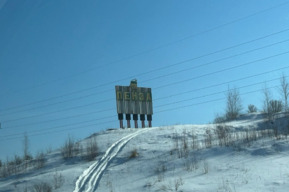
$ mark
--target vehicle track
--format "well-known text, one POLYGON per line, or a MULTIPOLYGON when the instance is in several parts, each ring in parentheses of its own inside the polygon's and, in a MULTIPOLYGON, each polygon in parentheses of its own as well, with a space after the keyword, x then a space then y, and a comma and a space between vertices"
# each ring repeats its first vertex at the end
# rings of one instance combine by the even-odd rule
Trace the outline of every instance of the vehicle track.
POLYGON ((149 129, 145 128, 147 129, 142 129, 137 131, 122 138, 111 145, 106 151, 102 158, 98 161, 94 163, 87 169, 81 175, 76 182, 74 191, 72 192, 92 192, 96 190, 99 182, 104 171, 107 167, 108 165, 111 161, 125 145, 127 143, 133 138, 142 133, 149 130, 149 129))

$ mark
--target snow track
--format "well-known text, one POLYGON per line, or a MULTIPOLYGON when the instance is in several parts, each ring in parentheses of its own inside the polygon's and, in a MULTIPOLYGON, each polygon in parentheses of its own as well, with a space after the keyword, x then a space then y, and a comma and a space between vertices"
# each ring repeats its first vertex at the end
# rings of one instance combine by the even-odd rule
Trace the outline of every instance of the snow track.
POLYGON ((81 175, 76 182, 74 191, 72 192, 92 192, 96 190, 102 174, 107 167, 110 162, 118 153, 125 145, 125 144, 133 138, 150 129, 142 129, 135 132, 124 137, 119 140, 111 145, 106 151, 104 155, 100 160, 93 164, 86 170, 81 175))

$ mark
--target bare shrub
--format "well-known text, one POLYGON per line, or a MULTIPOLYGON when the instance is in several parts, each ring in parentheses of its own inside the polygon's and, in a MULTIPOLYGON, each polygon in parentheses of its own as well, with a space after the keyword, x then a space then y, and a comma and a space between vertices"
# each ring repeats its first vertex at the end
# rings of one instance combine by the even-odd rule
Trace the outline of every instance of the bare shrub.
POLYGON ((226 117, 218 114, 215 115, 214 124, 221 124, 226 122, 226 117))
POLYGON ((248 113, 253 113, 257 112, 257 107, 252 104, 251 104, 249 105, 248 106, 248 113))
POLYGON ((43 168, 45 164, 45 156, 43 152, 40 152, 36 155, 35 160, 35 165, 37 169, 43 168))
POLYGON ((198 138, 197 135, 194 134, 194 132, 192 132, 192 137, 191 135, 192 141, 192 149, 194 150, 198 150, 200 147, 198 142, 198 138))
POLYGON ((228 146, 230 142, 230 128, 227 126, 223 124, 221 125, 217 125, 217 128, 216 126, 215 132, 218 138, 219 144, 221 146, 228 146))
POLYGON ((275 125, 273 128, 274 136, 276 139, 281 139, 280 131, 279 130, 278 126, 275 125))
POLYGON ((204 160, 203 163, 203 168, 204 174, 208 174, 209 170, 209 166, 208 162, 204 160))
POLYGON ((182 153, 182 157, 188 157, 189 153, 188 137, 186 130, 183 131, 182 140, 182 150, 181 148, 182 153))
POLYGON ((193 156, 184 160, 184 166, 185 170, 189 172, 189 171, 193 171, 198 169, 199 167, 199 162, 196 156, 197 155, 193 155, 193 156))
POLYGON ((232 120, 236 119, 239 115, 242 109, 242 107, 240 95, 238 90, 236 89, 238 88, 233 88, 235 89, 228 89, 228 91, 226 97, 226 119, 228 120, 232 120))
POLYGON ((182 186, 184 184, 182 178, 180 177, 179 179, 175 179, 174 182, 174 189, 176 192, 179 191, 180 186, 182 186))
POLYGON ((274 121, 275 120, 275 116, 277 113, 282 111, 283 107, 282 101, 274 100, 270 99, 272 98, 270 91, 265 87, 263 91, 264 96, 263 111, 266 118, 270 121, 274 121))
POLYGON ((90 161, 94 160, 97 157, 98 153, 98 149, 99 151, 98 146, 96 140, 96 139, 94 136, 93 138, 89 138, 91 139, 87 142, 86 151, 86 160, 90 161))
MULTIPOLYGON (((185 129, 180 137, 180 135, 177 134, 179 133, 174 133, 172 137, 174 142, 174 147, 173 151, 176 151, 178 156, 178 158, 188 157, 189 153, 189 148, 188 135, 185 129)), ((171 153, 172 155, 172 150, 171 153)))
POLYGON ((139 152, 138 154, 137 149, 135 149, 131 151, 130 154, 129 158, 131 158, 129 159, 135 158, 139 156, 139 152))
POLYGON ((77 151, 76 142, 69 136, 62 148, 61 151, 62 156, 64 159, 68 159, 74 157, 77 153, 77 151))
POLYGON ((289 85, 287 80, 284 74, 283 74, 281 78, 280 79, 280 83, 281 87, 280 89, 280 93, 283 98, 284 107, 284 111, 287 112, 289 111, 288 104, 289 89, 289 85))
POLYGON ((177 192, 181 190, 178 189, 184 184, 182 178, 178 178, 180 179, 175 179, 175 180, 166 184, 166 185, 164 184, 159 187, 159 191, 173 191, 177 192))
MULTIPOLYGON (((286 138, 287 140, 289 133, 289 121, 287 121, 285 126, 284 127, 283 131, 286 138)), ((0 165, 0 167, 1 167, 1 166, 0 165)))
POLYGON ((32 191, 35 192, 52 192, 52 186, 49 184, 45 182, 41 182, 41 183, 34 184, 32 187, 32 191))
POLYGON ((165 172, 168 170, 167 165, 165 164, 166 162, 164 161, 162 161, 158 163, 155 169, 155 173, 157 176, 157 181, 160 182, 164 179, 165 172))
POLYGON ((180 144, 180 140, 179 136, 175 131, 175 134, 174 132, 172 137, 174 145, 173 151, 177 151, 176 152, 178 156, 179 159, 180 157, 181 159, 182 155, 180 144))
POLYGON ((205 137, 205 147, 207 148, 211 148, 212 146, 213 135, 212 131, 208 128, 207 127, 205 134, 206 132, 205 137))
POLYGON ((62 187, 65 181, 65 180, 62 174, 57 172, 58 171, 56 171, 53 176, 53 182, 54 180, 53 186, 54 184, 54 189, 58 189, 58 188, 62 187))

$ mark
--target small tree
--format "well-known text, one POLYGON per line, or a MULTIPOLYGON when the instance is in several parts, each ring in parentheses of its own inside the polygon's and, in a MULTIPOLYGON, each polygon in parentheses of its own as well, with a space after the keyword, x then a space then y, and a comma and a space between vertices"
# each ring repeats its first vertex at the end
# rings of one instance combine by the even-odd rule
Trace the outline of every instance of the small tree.
POLYGON ((86 160, 91 161, 95 159, 95 158, 98 154, 99 150, 98 151, 98 146, 96 140, 96 139, 94 136, 92 139, 91 137, 87 143, 86 150, 86 160))
POLYGON ((263 90, 264 97, 263 106, 263 112, 268 120, 272 120, 272 114, 270 108, 270 102, 272 95, 271 97, 271 92, 269 90, 266 86, 265 84, 265 88, 263 90))
POLYGON ((283 74, 281 78, 280 79, 280 86, 281 84, 280 92, 283 99, 284 106, 284 110, 286 113, 289 109, 288 108, 288 103, 289 89, 289 85, 286 78, 284 74, 283 74))
POLYGON ((75 148, 76 144, 74 140, 69 136, 61 150, 62 157, 65 159, 68 159, 74 157, 75 153, 75 148))
POLYGON ((24 152, 23 156, 24 155, 23 159, 26 160, 30 160, 32 159, 30 154, 29 153, 29 140, 27 135, 25 132, 23 142, 23 154, 24 152))
POLYGON ((226 97, 226 119, 229 120, 233 120, 237 118, 239 116, 242 109, 241 99, 240 96, 239 91, 235 88, 233 89, 228 89, 228 91, 226 97))
POLYGON ((276 100, 272 100, 269 102, 270 106, 269 104, 269 109, 271 113, 275 114, 282 111, 283 107, 282 101, 276 100))
POLYGON ((248 113, 253 113, 257 112, 257 107, 251 104, 249 105, 248 106, 248 113))

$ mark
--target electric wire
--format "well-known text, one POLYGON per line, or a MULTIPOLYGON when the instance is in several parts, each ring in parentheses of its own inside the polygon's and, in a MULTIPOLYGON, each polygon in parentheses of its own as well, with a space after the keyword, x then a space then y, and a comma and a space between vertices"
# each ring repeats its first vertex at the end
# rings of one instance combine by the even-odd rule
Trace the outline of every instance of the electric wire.
MULTIPOLYGON (((258 62, 273 58, 279 56, 289 53, 289 51, 287 51, 278 54, 269 56, 264 58, 259 59, 249 62, 248 62, 238 65, 223 69, 205 74, 198 76, 190 78, 188 78, 184 80, 178 81, 164 85, 155 88, 153 89, 158 90, 165 87, 174 85, 189 81, 194 80, 201 78, 219 73, 230 70, 234 69, 248 65, 258 62)), ((62 110, 58 110, 56 111, 45 113, 34 115, 32 115, 15 119, 11 119, 3 121, 3 123, 7 123, 8 122, 22 120, 24 119, 38 117, 43 116, 49 114, 53 114, 58 112, 62 110)))
MULTIPOLYGON (((56 99, 75 94, 95 89, 108 85, 114 84, 121 81, 125 80, 129 80, 135 77, 136 76, 140 77, 154 72, 162 70, 189 62, 202 58, 209 56, 229 50, 238 47, 258 41, 282 33, 289 31, 289 28, 283 30, 266 35, 261 37, 244 42, 231 46, 215 51, 205 54, 189 59, 179 62, 168 65, 144 72, 137 74, 133 76, 124 78, 119 80, 115 80, 110 82, 105 83, 95 86, 89 88, 83 89, 58 96, 52 97, 34 102, 26 104, 11 107, 0 110, 0 112, 2 111, 6 111, 16 109, 14 108, 24 107, 32 105, 43 102, 46 102, 51 100, 56 99)), ((108 92, 112 90, 110 89, 103 91, 98 91, 97 93, 91 94, 86 95, 86 96, 75 98, 75 100, 84 98, 89 96, 96 95, 100 93, 108 92)), ((286 40, 278 42, 268 45, 267 46, 269 47, 281 43, 288 41, 289 40, 286 40)), ((258 48, 253 50, 251 51, 256 51, 258 48)), ((69 100, 74 102, 74 99, 69 100)), ((266 48, 266 46, 263 47, 263 48, 266 48)), ((261 48, 258 49, 262 49, 262 48, 261 46, 261 48)))
POLYGON ((249 65, 255 63, 262 61, 263 61, 280 56, 284 55, 289 53, 289 51, 286 51, 281 53, 273 55, 263 58, 248 62, 238 65, 226 68, 216 71, 208 73, 198 76, 190 78, 185 79, 180 81, 178 81, 171 83, 163 85, 156 87, 153 88, 156 90, 158 90, 162 88, 178 84, 194 80, 208 76, 220 73, 234 69, 235 69, 249 65))
MULTIPOLYGON (((216 30, 247 19, 263 13, 280 7, 286 6, 289 2, 289 1, 287 1, 277 5, 267 8, 239 18, 233 20, 216 26, 206 30, 187 36, 181 39, 164 44, 154 48, 149 49, 139 53, 131 55, 115 61, 105 64, 94 67, 75 74, 70 75, 66 77, 57 78, 57 79, 45 82, 30 88, 31 89, 43 86, 51 83, 60 81, 61 80, 66 79, 84 74, 93 70, 100 69, 98 68, 103 67, 111 65, 128 60, 141 55, 155 51, 160 49, 166 47, 170 46, 179 42, 185 41, 185 40, 205 34, 216 30)), ((24 89, 22 90, 28 90, 28 88, 24 89)), ((117 83, 114 80, 113 83, 117 83)), ((15 92, 20 92, 18 91, 14 91, 15 94, 15 92)), ((143 74, 139 74, 138 76, 139 76, 143 74)), ((288 31, 289 29, 285 30, 288 31)), ((149 73, 151 72, 146 72, 149 73)))
MULTIPOLYGON (((160 100, 166 98, 170 98, 176 96, 194 92, 207 89, 218 86, 232 83, 238 81, 247 79, 274 72, 285 69, 285 68, 289 68, 289 66, 281 68, 253 75, 244 77, 242 78, 229 81, 201 88, 187 91, 185 92, 180 92, 180 93, 164 97, 162 97, 154 99, 155 101, 160 100)), ((55 119, 51 119, 38 122, 23 124, 16 126, 5 126, 5 129, 12 129, 26 126, 39 124, 51 122, 73 118, 84 116, 101 113, 108 111, 113 111, 116 109, 114 108, 110 108, 106 109, 103 109, 96 111, 69 116, 55 119)), ((158 108, 169 105, 179 103, 186 101, 202 98, 222 93, 227 92, 225 91, 219 91, 221 92, 216 92, 209 94, 196 97, 184 100, 182 100, 175 102, 164 104, 155 106, 154 108, 158 108)), ((262 81, 263 82, 259 82, 239 87, 239 89, 251 86, 259 85, 265 83, 262 81)), ((280 80, 280 78, 275 78, 273 79, 268 80, 265 82, 277 81, 275 80, 280 80)), ((286 77, 284 78, 289 77, 289 76, 284 76, 286 77)))
MULTIPOLYGON (((195 66, 184 69, 178 71, 163 75, 159 76, 146 80, 142 81, 145 82, 153 80, 154 80, 172 75, 194 69, 209 65, 214 63, 218 62, 235 57, 253 52, 259 50, 273 46, 281 43, 288 42, 289 40, 289 39, 285 39, 287 40, 284 40, 267 45, 253 49, 237 54, 226 57, 209 62, 195 66)), ((99 94, 99 93, 103 93, 103 91, 98 91, 97 93, 87 94, 89 95, 81 96, 76 98, 68 99, 63 101, 59 101, 54 103, 51 103, 40 106, 22 110, 12 112, 3 114, 1 114, 2 116, 9 115, 21 112, 29 111, 30 110, 37 109, 45 107, 49 107, 54 105, 61 104, 68 102, 74 101, 82 99, 99 94)), ((89 105, 97 104, 105 102, 108 102, 112 99, 108 99, 100 101, 91 103, 92 104, 86 104, 89 105)), ((185 61, 181 61, 184 62, 188 62, 191 60, 187 60, 185 61)), ((114 91, 110 89, 109 89, 108 91, 114 91)), ((73 106, 72 109, 74 108, 73 106)))
MULTIPOLYGON (((78 122, 80 123, 76 123, 58 126, 50 128, 49 127, 50 132, 47 132, 47 128, 40 130, 30 131, 29 137, 30 136, 36 136, 50 134, 54 133, 58 133, 64 131, 82 128, 84 127, 67 128, 69 126, 73 126, 78 124, 82 124, 85 122, 78 122), (65 128, 67 129, 65 129, 54 131, 50 131, 58 128, 65 128), (45 133, 41 132, 42 131, 46 131, 45 133)), ((196 103, 190 104, 174 107, 167 109, 160 110, 155 112, 155 114, 163 113, 164 112, 177 110, 190 107, 199 105, 206 104, 219 101, 226 100, 226 97, 223 96, 223 97, 205 101, 196 103)), ((24 134, 22 133, 16 133, 18 134, 13 133, 15 134, 11 134, 4 136, 1 137, 4 138, 0 140, 0 141, 7 140, 12 140, 17 139, 22 137, 19 136, 24 134)), ((256 90, 243 93, 240 94, 240 96, 258 92, 265 90, 263 89, 260 89, 256 90)), ((116 121, 106 121, 108 122, 99 123, 95 123, 88 125, 84 125, 86 126, 90 126, 104 124, 115 122, 116 121)), ((266 89, 271 89, 279 87, 277 86, 271 86, 273 87, 269 87, 266 89)), ((91 122, 96 120, 95 118, 94 120, 84 121, 87 122, 91 122)), ((106 117, 109 118, 114 117, 116 116, 112 116, 110 117, 106 117)))
MULTIPOLYGON (((155 110, 155 114, 161 113, 169 111, 179 110, 180 109, 194 106, 198 105, 205 104, 218 101, 226 100, 226 98, 224 97, 220 98, 219 98, 207 101, 191 104, 179 106, 177 107, 167 109, 156 111, 155 110)), ((264 90, 265 89, 261 89, 253 91, 252 91, 240 94, 240 96, 253 93, 259 92, 264 90)), ((277 88, 279 86, 274 86, 272 87, 268 87, 267 89, 277 88)))

